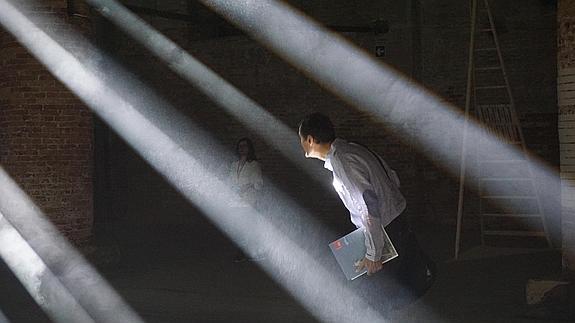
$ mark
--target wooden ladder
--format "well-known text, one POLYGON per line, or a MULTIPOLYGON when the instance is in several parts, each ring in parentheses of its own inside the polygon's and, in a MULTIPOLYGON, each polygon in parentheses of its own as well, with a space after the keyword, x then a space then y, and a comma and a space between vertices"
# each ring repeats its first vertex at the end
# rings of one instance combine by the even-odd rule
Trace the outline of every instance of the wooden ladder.
MULTIPOLYGON (((510 238, 514 240, 535 239, 545 239, 545 243, 551 247, 551 241, 549 236, 541 202, 520 123, 516 110, 500 47, 494 19, 490 9, 488 0, 473 0, 468 69, 468 78, 464 132, 466 132, 470 109, 473 104, 477 118, 483 128, 483 135, 479 138, 477 149, 479 209, 482 244, 493 243, 498 238, 510 238), (485 135, 496 138, 500 147, 518 150, 521 154, 506 154, 507 149, 499 149, 495 150, 488 148, 484 141, 485 135)), ((455 257, 458 258, 464 195, 466 141, 463 146, 460 180, 455 257)), ((521 244, 529 244, 525 241, 515 241, 521 244)))

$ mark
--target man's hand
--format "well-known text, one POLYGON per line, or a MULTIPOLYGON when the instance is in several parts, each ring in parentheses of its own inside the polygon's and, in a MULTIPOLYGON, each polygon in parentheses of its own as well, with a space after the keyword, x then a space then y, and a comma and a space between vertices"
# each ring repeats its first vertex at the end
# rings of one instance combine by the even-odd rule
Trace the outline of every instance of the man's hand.
POLYGON ((379 271, 383 268, 383 265, 381 261, 372 261, 364 257, 364 258, 356 263, 356 271, 360 271, 364 268, 368 269, 367 270, 367 275, 371 275, 379 271))

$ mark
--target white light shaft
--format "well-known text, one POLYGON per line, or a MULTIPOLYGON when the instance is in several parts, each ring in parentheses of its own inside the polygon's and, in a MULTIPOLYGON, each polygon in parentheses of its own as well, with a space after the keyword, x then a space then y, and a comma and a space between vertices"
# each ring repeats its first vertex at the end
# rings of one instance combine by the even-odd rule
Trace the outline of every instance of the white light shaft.
MULTIPOLYGON (((139 318, 107 283, 58 232, 17 186, 9 179, 5 173, 0 173, 0 210, 28 242, 46 265, 56 276, 62 285, 66 287, 76 300, 89 314, 96 322, 142 322, 139 318)), ((45 46, 51 40, 45 33, 35 26, 9 2, 5 0, 0 0, 0 23, 24 45, 35 54, 41 53, 52 67, 52 72, 70 77, 72 82, 85 85, 82 78, 74 78, 80 76, 71 72, 61 54, 66 52, 61 48, 55 49, 54 46, 45 46)))
POLYGON ((6 317, 0 309, 0 323, 10 323, 10 322, 6 317))
POLYGON ((318 179, 319 175, 305 161, 299 142, 299 138, 296 131, 288 127, 268 112, 257 103, 189 54, 175 43, 154 29, 148 24, 114 0, 86 0, 103 15, 165 62, 172 70, 199 89, 245 125, 255 131, 272 146, 276 148, 288 159, 305 171, 312 177, 318 179))
MULTIPOLYGON (((50 316, 57 315, 66 322, 75 322, 65 319, 70 316, 77 317, 82 315, 78 308, 77 303, 85 310, 93 321, 100 322, 141 322, 138 316, 130 309, 97 272, 70 244, 46 218, 42 211, 38 209, 30 199, 17 185, 4 170, 0 168, 0 211, 7 221, 3 221, 3 239, 8 239, 18 247, 19 253, 15 254, 13 249, 5 249, 9 247, 2 243, 2 255, 6 262, 18 267, 14 269, 16 273, 20 272, 22 277, 32 279, 21 281, 24 285, 40 283, 46 292, 44 306, 48 306, 48 312, 50 316), (67 293, 59 286, 64 286, 73 299, 68 299, 67 293), (20 236, 26 241, 26 245, 19 241, 20 236), (59 310, 65 310, 71 313, 60 313, 59 310), (26 257, 26 262, 21 258, 15 256, 26 257), (58 306, 57 310, 53 310, 53 306, 58 306), (20 264, 26 268, 19 268, 20 264), (41 277, 41 281, 36 280, 41 277)), ((11 11, 0 2, 0 21, 2 21, 2 13, 11 11)), ((80 322, 89 321, 88 319, 75 321, 80 322)))
MULTIPOLYGON (((47 314, 53 320, 57 322, 94 322, 86 312, 76 301, 48 268, 42 260, 19 233, 17 229, 12 226, 0 211, 0 255, 5 262, 32 297, 47 314)), ((7 175, 0 167, 1 177, 5 180, 7 175)), ((2 316, 0 311, 0 322, 2 322, 2 316)))
POLYGON ((212 175, 189 154, 131 106, 119 93, 112 89, 90 72, 74 57, 32 23, 5 0, 0 0, 0 22, 25 46, 61 81, 76 94, 97 114, 104 120, 187 198, 206 213, 210 218, 234 239, 243 239, 247 236, 255 236, 259 242, 278 252, 273 252, 271 261, 265 263, 264 268, 271 276, 275 278, 313 314, 324 322, 363 322, 372 321, 383 322, 383 318, 364 301, 349 290, 334 274, 342 274, 335 270, 328 271, 320 264, 281 232, 277 231, 263 216, 257 214, 258 221, 253 221, 249 231, 240 231, 229 222, 226 205, 228 201, 237 197, 227 186, 212 175))

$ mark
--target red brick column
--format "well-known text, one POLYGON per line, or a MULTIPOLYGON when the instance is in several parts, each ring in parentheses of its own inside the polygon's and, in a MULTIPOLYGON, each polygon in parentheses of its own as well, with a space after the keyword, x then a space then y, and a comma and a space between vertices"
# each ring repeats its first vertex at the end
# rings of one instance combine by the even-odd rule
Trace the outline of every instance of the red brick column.
POLYGON ((558 4, 558 90, 559 116, 559 133, 561 152, 562 205, 563 267, 570 272, 575 272, 575 190, 571 188, 575 187, 575 98, 569 93, 575 90, 575 86, 572 82, 575 78, 575 2, 568 0, 560 0, 558 4))
MULTIPOLYGON (((92 185, 93 174, 92 116, 88 109, 67 89, 60 83, 7 32, 0 27, 0 166, 4 168, 67 237, 77 243, 88 240, 92 233, 93 211, 92 185)), ((65 0, 43 1, 41 6, 35 6, 28 9, 31 14, 58 18, 59 22, 52 25, 44 25, 54 31, 75 28, 70 24, 65 0)))

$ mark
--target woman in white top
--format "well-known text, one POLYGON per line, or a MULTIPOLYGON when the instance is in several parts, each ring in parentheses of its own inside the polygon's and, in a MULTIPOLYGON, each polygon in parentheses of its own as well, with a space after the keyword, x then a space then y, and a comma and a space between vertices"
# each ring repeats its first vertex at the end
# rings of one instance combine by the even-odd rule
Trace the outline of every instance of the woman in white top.
POLYGON ((236 145, 236 152, 238 156, 238 160, 234 161, 231 165, 230 170, 230 179, 232 187, 238 194, 240 198, 238 201, 233 201, 232 207, 255 207, 262 189, 263 182, 260 165, 257 161, 253 144, 249 138, 241 138, 236 145))
MULTIPOLYGON (((230 204, 234 225, 249 230, 249 227, 257 217, 249 213, 254 211, 258 206, 258 200, 262 192, 263 182, 261 170, 260 166, 256 158, 255 151, 253 144, 249 138, 241 138, 236 145, 236 152, 239 159, 231 163, 229 174, 230 185, 238 194, 238 198, 230 202, 230 204)), ((263 258, 263 251, 257 246, 257 242, 253 241, 249 243, 249 239, 244 241, 236 240, 236 244, 244 249, 251 245, 250 248, 255 256, 249 259, 240 248, 234 258, 234 262, 241 262, 247 260, 258 260, 263 258)))

